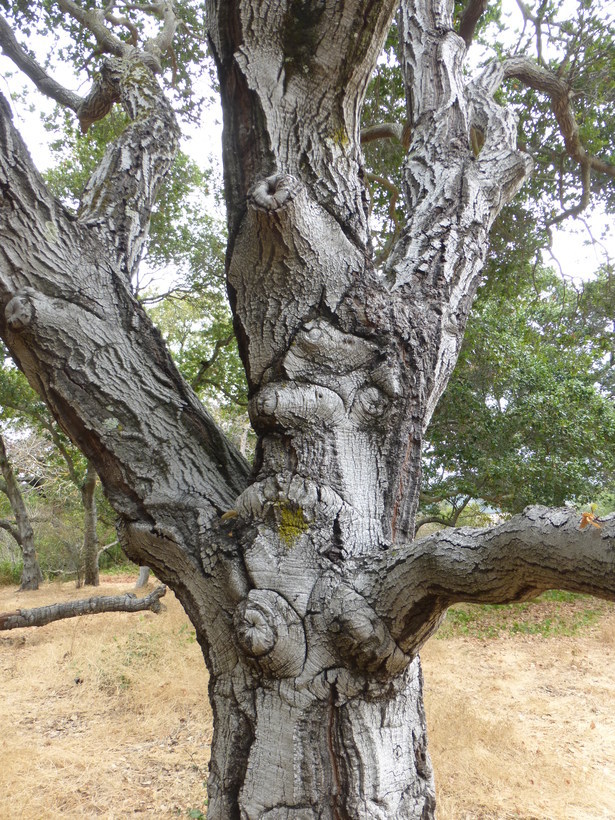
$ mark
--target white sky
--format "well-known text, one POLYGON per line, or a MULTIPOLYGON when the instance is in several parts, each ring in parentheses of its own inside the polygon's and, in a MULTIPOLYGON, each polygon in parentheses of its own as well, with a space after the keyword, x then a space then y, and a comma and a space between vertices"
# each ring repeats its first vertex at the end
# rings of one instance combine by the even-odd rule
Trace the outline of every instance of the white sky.
MULTIPOLYGON (((553 233, 552 257, 546 253, 545 262, 552 264, 565 276, 578 281, 589 278, 599 266, 615 259, 615 229, 612 218, 606 216, 594 208, 583 213, 582 219, 568 220, 553 233), (594 238, 601 241, 593 246, 590 241, 590 231, 594 238)), ((42 127, 38 110, 27 110, 21 105, 13 104, 14 121, 25 140, 39 169, 44 170, 52 164, 53 158, 49 148, 50 136, 42 127)), ((213 157, 215 162, 221 163, 221 112, 212 107, 205 114, 199 129, 195 128, 190 139, 184 141, 183 148, 197 163, 202 163, 204 157, 213 157)), ((8 97, 15 92, 19 92, 25 79, 15 67, 0 54, 0 90, 8 97), (12 77, 7 77, 7 72, 15 72, 12 77)), ((515 0, 502 0, 502 8, 511 21, 513 28, 519 28, 523 22, 515 0)), ((31 95, 31 102, 50 111, 54 104, 36 92, 31 95)), ((82 94, 88 89, 74 87, 74 79, 68 70, 65 77, 54 74, 59 81, 82 94)))

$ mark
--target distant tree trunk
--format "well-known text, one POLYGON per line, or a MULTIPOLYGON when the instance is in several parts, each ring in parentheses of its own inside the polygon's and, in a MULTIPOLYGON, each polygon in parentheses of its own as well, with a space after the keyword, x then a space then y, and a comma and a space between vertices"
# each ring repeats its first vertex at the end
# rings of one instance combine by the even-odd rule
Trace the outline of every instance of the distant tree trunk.
POLYGON ((84 585, 99 586, 98 546, 98 541, 96 529, 97 521, 97 511, 95 495, 97 475, 93 462, 88 461, 85 478, 81 486, 81 494, 84 513, 84 540, 83 544, 84 564, 84 585))
POLYGON ((15 520, 15 526, 8 525, 4 527, 10 532, 19 545, 23 556, 23 568, 20 590, 37 590, 43 578, 37 559, 34 543, 34 534, 25 504, 18 483, 8 459, 5 444, 1 435, 0 437, 0 468, 4 481, 1 488, 8 498, 15 520))
POLYGON ((149 578, 150 572, 149 567, 145 566, 141 566, 138 579, 134 588, 138 589, 142 588, 146 586, 149 578))

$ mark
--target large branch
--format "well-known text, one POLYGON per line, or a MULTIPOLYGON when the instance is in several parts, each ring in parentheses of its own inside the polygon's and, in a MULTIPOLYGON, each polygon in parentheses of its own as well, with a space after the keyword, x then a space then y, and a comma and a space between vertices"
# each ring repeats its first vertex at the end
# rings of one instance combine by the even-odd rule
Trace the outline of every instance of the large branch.
POLYGON ((402 291, 432 337, 424 350, 427 405, 422 423, 426 426, 454 366, 466 321, 481 274, 490 228, 503 205, 515 195, 530 171, 531 160, 516 150, 515 117, 493 100, 504 73, 495 63, 468 86, 462 69, 466 46, 453 29, 447 3, 418 0, 403 5, 399 20, 402 51, 402 63, 412 138, 404 169, 406 206, 410 218, 391 256, 388 269, 397 289, 402 291), (476 157, 472 136, 477 130, 484 136, 484 144, 476 157))
POLYGON ((28 627, 38 627, 46 625, 54 621, 86 615, 108 612, 134 612, 150 610, 158 614, 161 610, 160 598, 164 596, 167 588, 163 585, 158 587, 145 597, 139 598, 132 593, 127 593, 122 596, 102 596, 81 600, 65 602, 47 606, 30 609, 20 609, 13 612, 0 613, 0 631, 28 627))
POLYGON ((347 0, 343 3, 256 3, 243 0, 216 0, 207 4, 210 37, 221 80, 221 95, 225 121, 224 156, 231 239, 245 208, 246 196, 250 188, 276 171, 293 175, 309 186, 313 195, 353 234, 357 242, 366 245, 369 241, 363 186, 360 182, 360 111, 369 78, 391 23, 397 0, 347 0))
MULTIPOLYGON (((78 220, 87 225, 102 226, 113 248, 129 282, 136 273, 147 233, 151 212, 161 183, 172 163, 178 147, 179 131, 173 111, 151 70, 143 63, 141 56, 135 53, 123 59, 110 58, 103 67, 103 105, 115 96, 121 103, 132 121, 119 138, 109 145, 101 162, 89 181, 82 196, 78 220)), ((92 107, 97 108, 97 100, 93 98, 92 107)))
POLYGON ((52 77, 33 59, 17 41, 11 28, 4 18, 0 16, 0 47, 7 57, 11 59, 20 70, 30 78, 41 92, 52 99, 76 112, 83 102, 83 98, 62 86, 52 77))
MULTIPOLYGON (((206 521, 232 506, 234 499, 245 487, 249 470, 244 458, 229 444, 177 372, 159 334, 132 295, 104 240, 104 225, 96 229, 77 223, 48 193, 11 121, 7 104, 0 105, 0 188, 4 205, 0 213, 0 332, 10 351, 69 436, 93 462, 119 514, 169 533, 183 531, 183 538, 192 544, 206 521)), ((148 138, 144 135, 144 163, 147 167, 148 138)))
POLYGON ((478 603, 506 603, 525 600, 551 588, 590 594, 615 601, 615 514, 593 523, 571 509, 552 509, 537 506, 528 508, 521 514, 500 525, 485 529, 463 528, 443 531, 424 537, 384 555, 364 571, 356 587, 372 601, 400 647, 408 654, 413 654, 437 627, 447 607, 459 601, 478 603))
POLYGON ((411 141, 402 170, 407 219, 385 267, 397 313, 397 332, 408 348, 403 357, 409 364, 404 393, 407 398, 407 422, 400 438, 401 455, 395 462, 397 473, 392 476, 392 529, 395 539, 406 540, 413 535, 413 523, 418 501, 422 436, 456 362, 470 308, 479 283, 488 244, 488 231, 504 204, 512 198, 530 172, 531 160, 516 149, 516 128, 513 116, 493 99, 503 75, 498 65, 490 66, 469 86, 464 68, 467 45, 453 30, 450 4, 443 0, 411 0, 402 4, 398 20, 402 68, 411 141), (480 131, 485 141, 478 155, 472 137, 480 131))

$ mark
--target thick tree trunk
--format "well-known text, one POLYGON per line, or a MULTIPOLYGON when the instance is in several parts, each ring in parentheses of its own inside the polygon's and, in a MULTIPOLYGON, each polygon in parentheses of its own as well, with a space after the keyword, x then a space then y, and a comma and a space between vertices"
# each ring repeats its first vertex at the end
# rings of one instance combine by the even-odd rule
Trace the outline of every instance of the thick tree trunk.
POLYGON ((43 578, 37 558, 34 542, 34 533, 21 492, 19 485, 7 456, 4 440, 0 434, 0 471, 3 477, 2 490, 8 498, 15 520, 14 526, 7 523, 5 528, 9 530, 20 547, 23 558, 23 567, 20 590, 37 590, 43 578))
MULTIPOLYGON (((229 211, 228 288, 250 391, 250 415, 259 440, 252 474, 176 372, 159 335, 129 291, 159 181, 172 160, 178 134, 172 112, 141 55, 116 39, 105 75, 111 98, 120 100, 132 122, 89 182, 79 217, 71 217, 48 195, 10 121, 7 105, 0 106, 0 333, 22 369, 96 469, 120 520, 120 537, 127 554, 174 589, 192 620, 210 672, 210 695, 215 721, 208 792, 210 820, 304 818, 433 818, 434 788, 426 741, 418 651, 453 602, 461 600, 518 600, 554 585, 615 596, 615 519, 582 531, 574 512, 533 509, 492 531, 461 531, 413 541, 423 432, 454 365, 486 250, 487 229, 529 172, 529 159, 515 150, 515 122, 493 99, 504 73, 496 63, 468 84, 463 69, 465 42, 453 32, 449 4, 443 0, 404 1, 398 20, 412 139, 403 170, 408 223, 383 271, 373 266, 360 144, 360 114, 364 91, 395 11, 397 0, 261 0, 208 0, 209 34, 219 73, 224 115, 225 187, 229 211), (484 146, 476 156, 471 133, 483 132, 484 146)), ((81 16, 104 28, 100 18, 82 11, 81 16)))
MULTIPOLYGON (((453 367, 484 257, 488 226, 525 177, 528 162, 514 152, 514 130, 490 97, 502 75, 487 75, 465 89, 461 69, 465 45, 453 31, 445 4, 405 4, 399 20, 413 138, 405 171, 410 220, 383 275, 372 266, 359 143, 359 114, 364 90, 396 3, 351 1, 325 13, 323 4, 255 3, 236 1, 210 4, 214 51, 218 63, 225 117, 224 151, 230 233, 228 279, 239 342, 250 384, 252 422, 259 436, 254 482, 235 503, 234 537, 239 538, 252 590, 236 610, 235 625, 244 654, 253 656, 261 677, 248 719, 252 736, 239 802, 242 817, 430 817, 435 803, 425 731, 416 651, 438 625, 445 608, 417 595, 411 640, 405 640, 406 621, 394 636, 376 596, 358 590, 353 574, 360 561, 370 564, 413 535, 419 487, 422 434, 453 367), (488 136, 480 164, 471 149, 470 130, 478 121, 488 136)), ((214 767, 209 789, 218 794, 214 767)))
POLYGON ((83 548, 84 570, 84 585, 99 586, 99 560, 98 539, 96 530, 97 522, 97 511, 95 494, 97 478, 96 470, 92 462, 88 461, 86 472, 81 488, 82 505, 84 512, 84 535, 83 548))
POLYGON ((211 696, 215 718, 211 773, 208 788, 208 817, 235 817, 238 805, 243 818, 351 819, 430 818, 435 806, 433 776, 427 748, 420 667, 418 659, 394 682, 375 682, 348 692, 348 680, 342 670, 334 670, 319 680, 285 679, 272 684, 251 685, 245 693, 233 686, 233 698, 211 696), (240 693, 250 706, 241 705, 240 693))

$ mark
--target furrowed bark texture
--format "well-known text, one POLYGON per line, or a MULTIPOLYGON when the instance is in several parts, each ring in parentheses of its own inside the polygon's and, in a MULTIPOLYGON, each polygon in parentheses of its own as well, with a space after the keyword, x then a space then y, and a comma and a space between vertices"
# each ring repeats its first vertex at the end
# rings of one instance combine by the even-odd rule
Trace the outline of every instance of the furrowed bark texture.
MULTIPOLYGON (((225 181, 229 213, 228 283, 240 347, 249 379, 251 419, 259 436, 254 482, 237 500, 232 528, 241 545, 251 590, 234 615, 240 644, 266 678, 254 702, 253 727, 239 807, 244 817, 422 817, 433 812, 433 783, 425 750, 415 645, 398 646, 376 601, 355 588, 353 567, 412 537, 418 496, 422 434, 453 367, 484 258, 488 229, 503 204, 514 194, 529 170, 526 159, 516 152, 514 122, 491 99, 503 75, 497 66, 467 87, 461 78, 465 44, 454 32, 445 3, 404 4, 399 18, 412 140, 405 169, 406 194, 412 217, 385 272, 373 270, 360 153, 359 114, 366 82, 397 4, 384 2, 209 2, 210 30, 221 83, 224 116, 225 181), (471 128, 480 128, 487 138, 478 159, 471 147, 471 128)), ((440 618, 422 598, 418 605, 419 634, 431 634, 440 618)), ((225 816, 212 790, 211 812, 225 816)))
POLYGON ((0 434, 0 472, 3 478, 2 490, 8 498, 15 520, 14 526, 8 524, 4 528, 8 530, 17 542, 22 552, 23 560, 23 566, 20 590, 36 590, 44 579, 37 559, 34 541, 34 533, 18 482, 8 458, 3 437, 0 434))
POLYGON ((83 615, 122 611, 127 612, 134 612, 150 610, 156 613, 161 611, 160 598, 166 594, 166 586, 159 586, 146 597, 140 598, 131 593, 120 596, 106 596, 96 597, 84 600, 73 601, 30 609, 22 609, 11 612, 0 613, 0 630, 9 630, 17 628, 44 626, 54 621, 83 615))
POLYGON ((485 254, 489 226, 529 173, 528 159, 516 151, 514 121, 492 100, 504 73, 494 64, 470 84, 463 79, 464 41, 453 32, 448 5, 437 0, 404 1, 398 18, 411 140, 404 167, 404 193, 410 218, 384 270, 373 267, 360 145, 360 111, 366 86, 397 7, 396 0, 207 0, 209 35, 219 74, 224 116, 224 176, 229 218, 228 288, 250 392, 250 416, 259 439, 252 475, 241 456, 227 443, 174 369, 158 335, 130 293, 129 280, 137 265, 156 188, 175 151, 177 133, 172 114, 146 64, 120 47, 105 69, 111 97, 122 102, 133 121, 89 183, 78 218, 70 217, 47 193, 12 126, 6 104, 0 110, 0 333, 27 376, 95 467, 121 521, 121 538, 129 555, 175 589, 193 622, 210 672, 210 698, 215 718, 208 789, 210 819, 432 818, 435 810, 433 777, 427 749, 418 648, 437 628, 448 604, 460 600, 517 600, 552 585, 613 595, 613 523, 582 531, 571 511, 532 510, 493 531, 462 530, 412 542, 419 486, 422 435, 454 365, 485 254), (485 137, 479 154, 473 149, 477 130, 485 137))

